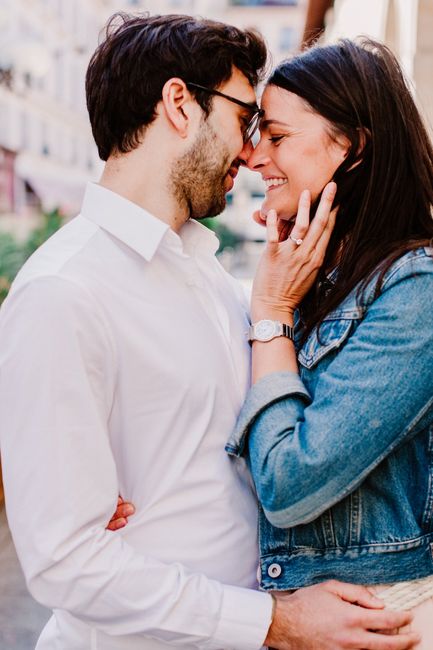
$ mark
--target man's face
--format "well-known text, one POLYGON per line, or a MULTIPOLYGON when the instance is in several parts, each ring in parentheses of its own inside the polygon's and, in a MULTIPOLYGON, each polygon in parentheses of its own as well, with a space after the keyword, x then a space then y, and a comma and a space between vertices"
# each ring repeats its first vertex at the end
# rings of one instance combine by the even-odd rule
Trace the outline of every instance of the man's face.
MULTIPOLYGON (((200 219, 215 216, 224 210, 226 203, 226 195, 232 188, 240 164, 247 161, 252 149, 252 144, 243 142, 243 131, 251 116, 251 112, 222 97, 214 96, 212 102, 212 109, 208 119, 203 118, 197 137, 189 150, 173 163, 171 174, 171 179, 177 201, 188 207, 190 218, 200 219)), ((230 80, 217 89, 246 103, 255 103, 255 93, 245 76, 235 69, 230 80)))

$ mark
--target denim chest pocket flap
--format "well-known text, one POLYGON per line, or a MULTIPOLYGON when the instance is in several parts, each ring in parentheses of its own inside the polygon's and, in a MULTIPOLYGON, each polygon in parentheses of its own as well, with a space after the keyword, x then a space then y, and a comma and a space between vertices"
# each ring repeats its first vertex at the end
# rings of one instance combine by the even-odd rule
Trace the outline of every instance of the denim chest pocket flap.
POLYGON ((333 312, 326 317, 318 329, 317 326, 310 334, 298 354, 298 359, 302 366, 308 369, 313 367, 324 357, 332 351, 341 347, 346 341, 353 330, 362 318, 364 313, 363 309, 359 307, 355 307, 337 310, 333 312))

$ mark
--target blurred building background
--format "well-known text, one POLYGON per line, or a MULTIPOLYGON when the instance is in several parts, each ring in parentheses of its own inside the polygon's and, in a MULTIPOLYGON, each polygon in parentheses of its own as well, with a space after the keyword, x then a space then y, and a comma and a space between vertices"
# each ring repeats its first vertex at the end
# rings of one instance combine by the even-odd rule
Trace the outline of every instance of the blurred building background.
MULTIPOLYGON (((433 0, 338 0, 0 0, 0 231, 11 231, 18 240, 24 240, 32 229, 40 224, 41 215, 57 209, 59 215, 72 216, 78 212, 86 181, 98 178, 101 167, 92 139, 85 106, 84 77, 88 61, 97 44, 100 31, 108 17, 115 11, 163 13, 186 13, 205 16, 245 27, 256 27, 265 35, 271 55, 271 65, 299 50, 301 44, 319 36, 326 42, 345 36, 368 34, 387 42, 398 55, 415 87, 426 116, 433 124, 433 85, 430 80, 433 63, 433 0), (304 33, 306 12, 307 25, 304 33)), ((222 262, 236 275, 249 278, 260 248, 254 243, 263 239, 263 231, 248 216, 261 205, 263 186, 259 176, 242 170, 225 212, 213 225, 222 239, 222 262)), ((12 272, 19 262, 13 261, 12 272)), ((0 278, 4 275, 0 262, 0 278)))
POLYGON ((306 44, 319 37, 325 42, 333 42, 342 37, 352 38, 361 35, 368 35, 385 42, 395 53, 402 64, 408 78, 412 81, 419 104, 431 129, 433 124, 433 0, 362 0, 309 0, 303 40, 306 44))
POLYGON ((84 184, 90 176, 94 176, 99 163, 92 141, 84 101, 83 80, 90 53, 95 47, 101 19, 99 3, 82 0, 0 0, 0 32, 1 36, 0 65, 0 209, 4 223, 12 224, 5 216, 16 217, 15 226, 19 230, 20 222, 24 229, 40 211, 58 208, 67 214, 75 212, 80 204, 84 184))
POLYGON ((1 38, 0 63, 0 227, 11 227, 20 234, 26 231, 41 210, 49 211, 57 208, 67 216, 78 212, 86 180, 97 178, 101 167, 92 140, 85 107, 84 78, 87 63, 96 46, 99 32, 109 15, 120 9, 128 11, 149 11, 153 13, 189 13, 260 28, 266 37, 277 60, 297 48, 303 23, 302 4, 294 0, 283 2, 264 2, 189 0, 157 0, 116 2, 112 0, 0 0, 0 32, 1 38))
MULTIPOLYGON (((85 106, 84 77, 89 59, 97 44, 100 31, 110 14, 119 10, 158 13, 185 13, 204 16, 238 25, 258 28, 267 39, 273 65, 317 38, 327 43, 343 36, 370 35, 386 42, 397 54, 414 86, 420 104, 429 123, 433 125, 433 0, 272 0, 0 0, 0 302, 6 295, 12 279, 26 257, 66 219, 78 212, 86 182, 98 179, 102 166, 93 143, 85 106)), ((259 176, 242 169, 225 211, 213 224, 222 241, 221 260, 228 269, 248 284, 263 246, 263 231, 249 216, 260 207, 264 194, 264 188, 259 176)), ((6 650, 31 650, 49 613, 33 601, 26 590, 1 506, 2 494, 0 474, 0 648, 6 650)))

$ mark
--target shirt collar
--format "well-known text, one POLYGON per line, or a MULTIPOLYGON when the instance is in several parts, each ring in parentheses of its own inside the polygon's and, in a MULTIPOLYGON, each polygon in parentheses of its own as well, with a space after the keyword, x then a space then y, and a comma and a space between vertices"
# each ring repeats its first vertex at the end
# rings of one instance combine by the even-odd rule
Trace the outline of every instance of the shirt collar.
POLYGON ((182 226, 180 233, 180 237, 182 241, 184 252, 189 255, 214 255, 217 251, 219 247, 219 241, 214 232, 199 222, 194 220, 189 220, 182 226))
POLYGON ((189 221, 181 228, 180 236, 176 233, 164 222, 134 203, 114 192, 96 183, 88 183, 84 197, 81 211, 81 215, 95 223, 134 250, 148 261, 152 259, 155 253, 161 245, 165 245, 177 252, 185 254, 208 253, 215 254, 219 245, 218 239, 212 231, 196 221, 189 221))
POLYGON ((81 212, 83 216, 95 223, 134 250, 150 262, 170 226, 129 200, 95 183, 89 183, 86 189, 81 212))

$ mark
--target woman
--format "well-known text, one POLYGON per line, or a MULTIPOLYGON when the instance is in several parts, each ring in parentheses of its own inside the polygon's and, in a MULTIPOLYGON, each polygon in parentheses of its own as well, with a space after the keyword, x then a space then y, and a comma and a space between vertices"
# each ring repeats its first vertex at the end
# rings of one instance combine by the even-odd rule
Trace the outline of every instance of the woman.
MULTIPOLYGON (((261 139, 247 165, 262 174, 268 189, 262 211, 266 215, 269 242, 255 279, 252 301, 252 321, 282 321, 288 331, 273 336, 273 324, 261 322, 252 329, 253 384, 227 448, 232 455, 247 454, 260 501, 261 583, 265 590, 291 590, 330 578, 376 586, 411 581, 398 606, 415 606, 415 627, 423 633, 423 648, 433 648, 432 616, 433 572, 433 236, 433 153, 430 141, 395 58, 384 45, 366 40, 359 44, 346 40, 332 46, 315 48, 280 65, 269 79, 262 101, 261 139), (320 240, 318 224, 308 219, 310 195, 314 204, 331 178, 338 184, 334 204, 339 210, 324 258, 321 252, 331 221, 320 240), (285 234, 295 221, 287 240, 285 234)), ((323 192, 331 201, 336 188, 332 182, 323 192)))

